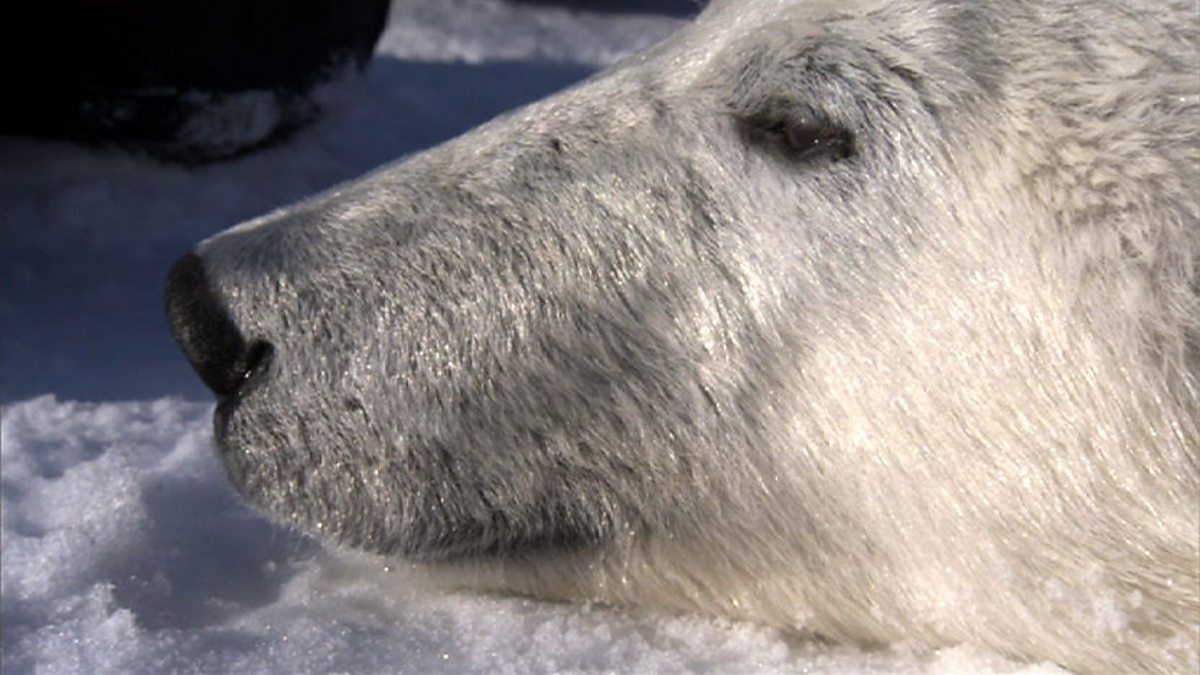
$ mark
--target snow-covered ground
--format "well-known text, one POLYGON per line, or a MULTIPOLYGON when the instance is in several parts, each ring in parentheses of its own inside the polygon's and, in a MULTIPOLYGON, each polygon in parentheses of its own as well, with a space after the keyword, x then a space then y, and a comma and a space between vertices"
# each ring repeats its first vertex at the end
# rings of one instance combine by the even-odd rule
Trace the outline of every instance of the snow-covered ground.
POLYGON ((666 672, 690 671, 860 673, 1055 672, 1052 667, 1025 667, 965 646, 935 654, 916 654, 900 646, 879 653, 803 642, 757 625, 686 616, 668 616, 590 606, 558 605, 513 598, 424 592, 407 579, 403 562, 325 547, 276 527, 238 502, 211 451, 210 404, 170 398, 134 403, 79 403, 46 396, 5 407, 3 422, 3 673, 222 672, 502 672, 519 673, 577 671, 666 672))
POLYGON ((660 16, 573 13, 549 6, 508 4, 502 0, 406 0, 398 6, 367 78, 341 90, 330 114, 283 145, 231 162, 188 170, 125 154, 17 138, 0 138, 0 392, 4 401, 0 468, 3 542, 0 637, 3 673, 300 672, 564 671, 1048 672, 1052 666, 1024 666, 966 647, 926 655, 898 646, 880 652, 813 644, 752 624, 465 594, 434 594, 409 581, 402 562, 327 547, 274 525, 236 500, 211 449, 211 400, 168 337, 160 291, 169 264, 199 240, 241 220, 362 173, 394 157, 441 141, 521 102, 538 98, 669 32, 678 20, 660 16))

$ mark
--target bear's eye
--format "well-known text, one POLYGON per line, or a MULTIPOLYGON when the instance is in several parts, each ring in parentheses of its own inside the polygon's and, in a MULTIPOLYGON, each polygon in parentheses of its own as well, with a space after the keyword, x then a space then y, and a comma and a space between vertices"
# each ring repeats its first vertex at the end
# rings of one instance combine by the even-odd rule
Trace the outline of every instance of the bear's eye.
POLYGON ((777 140, 793 159, 806 160, 821 156, 827 156, 837 159, 845 159, 853 154, 853 136, 849 131, 841 127, 815 120, 802 119, 779 122, 767 127, 766 132, 777 140))

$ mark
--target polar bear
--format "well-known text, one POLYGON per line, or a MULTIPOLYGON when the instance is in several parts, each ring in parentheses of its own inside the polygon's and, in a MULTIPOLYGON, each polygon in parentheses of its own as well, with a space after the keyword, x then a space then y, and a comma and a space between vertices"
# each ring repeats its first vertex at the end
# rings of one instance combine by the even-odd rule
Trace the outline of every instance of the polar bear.
POLYGON ((968 643, 1081 671, 1196 669, 1200 632, 1200 66, 1196 3, 906 0, 716 0, 679 33, 564 92, 507 115, 453 141, 206 240, 176 265, 168 285, 168 311, 180 345, 217 397, 218 451, 237 490, 275 517, 351 546, 408 557, 437 580, 465 587, 746 618, 833 640, 937 646, 968 643))

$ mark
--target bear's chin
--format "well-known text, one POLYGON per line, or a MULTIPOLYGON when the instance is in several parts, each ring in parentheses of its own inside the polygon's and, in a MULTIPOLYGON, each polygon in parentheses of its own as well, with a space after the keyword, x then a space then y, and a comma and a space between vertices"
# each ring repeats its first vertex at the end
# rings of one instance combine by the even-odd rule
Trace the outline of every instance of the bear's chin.
MULTIPOLYGON (((430 564, 517 560, 560 554, 583 554, 604 549, 614 538, 612 526, 606 518, 585 519, 553 516, 564 510, 561 505, 524 504, 524 511, 537 516, 524 518, 510 517, 500 510, 471 518, 446 516, 436 521, 423 517, 432 510, 426 505, 412 509, 417 514, 387 513, 387 507, 374 503, 366 492, 354 486, 364 484, 364 475, 348 474, 320 481, 314 473, 297 470, 277 458, 330 453, 330 448, 295 447, 284 444, 266 448, 236 432, 238 426, 247 423, 235 401, 216 415, 219 430, 214 447, 231 485, 243 499, 275 521, 328 542, 374 554, 398 556, 412 562, 430 564), (390 530, 382 530, 380 523, 395 523, 390 530)), ((479 494, 467 495, 464 489, 446 498, 481 500, 479 494)), ((258 440, 273 433, 258 427, 258 440)))

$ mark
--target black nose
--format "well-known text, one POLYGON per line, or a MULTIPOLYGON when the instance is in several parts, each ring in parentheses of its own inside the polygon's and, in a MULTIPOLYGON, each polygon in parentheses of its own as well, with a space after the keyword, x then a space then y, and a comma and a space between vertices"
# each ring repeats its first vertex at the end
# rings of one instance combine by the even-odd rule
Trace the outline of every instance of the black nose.
POLYGON ((220 398, 233 397, 244 386, 250 375, 270 358, 272 349, 267 342, 259 341, 249 344, 232 320, 210 284, 201 258, 194 254, 188 254, 176 262, 169 274, 166 293, 166 310, 175 338, 204 383, 220 398))

